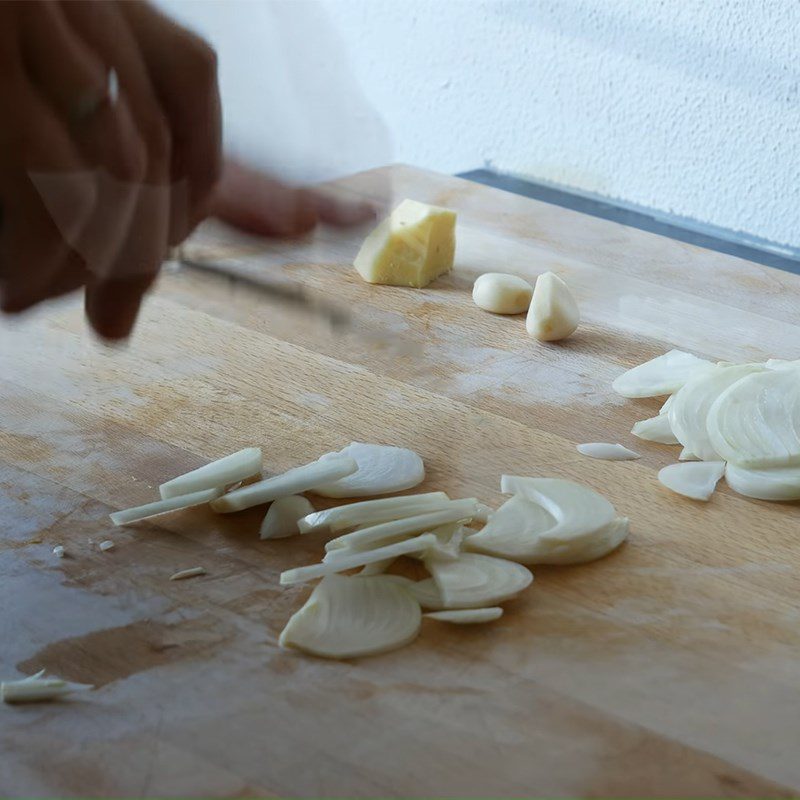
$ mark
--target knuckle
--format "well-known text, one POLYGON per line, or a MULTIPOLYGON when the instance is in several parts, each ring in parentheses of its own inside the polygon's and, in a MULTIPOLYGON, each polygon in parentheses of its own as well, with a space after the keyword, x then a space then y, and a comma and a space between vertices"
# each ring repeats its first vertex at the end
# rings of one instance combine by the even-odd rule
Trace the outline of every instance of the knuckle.
POLYGON ((217 54, 213 47, 200 37, 190 33, 186 52, 189 67, 193 76, 205 85, 213 84, 217 81, 218 63, 217 54))
POLYGON ((169 159, 172 151, 172 137, 170 129, 165 120, 159 116, 152 116, 141 123, 141 135, 144 143, 144 147, 151 160, 162 162, 169 159))

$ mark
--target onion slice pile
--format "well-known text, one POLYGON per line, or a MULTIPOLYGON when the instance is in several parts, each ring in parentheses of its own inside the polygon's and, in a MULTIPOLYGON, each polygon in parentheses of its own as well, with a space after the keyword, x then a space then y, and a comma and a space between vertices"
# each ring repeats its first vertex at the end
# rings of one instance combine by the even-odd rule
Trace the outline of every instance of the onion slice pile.
POLYGON ((800 500, 800 466, 778 468, 749 470, 730 463, 726 467, 725 477, 728 484, 733 490, 745 496, 757 499, 773 501, 791 501, 800 500))
POLYGON ((688 380, 712 368, 713 363, 679 350, 673 350, 625 372, 613 382, 612 387, 618 394, 628 398, 637 398, 656 397, 673 393, 682 387, 688 380))

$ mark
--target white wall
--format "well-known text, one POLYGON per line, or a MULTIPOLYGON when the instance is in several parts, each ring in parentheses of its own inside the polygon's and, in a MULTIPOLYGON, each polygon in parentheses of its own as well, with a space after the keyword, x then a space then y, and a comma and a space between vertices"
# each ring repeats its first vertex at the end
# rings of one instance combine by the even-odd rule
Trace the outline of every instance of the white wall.
POLYGON ((394 159, 450 173, 483 166, 542 179, 796 246, 800 243, 800 12, 795 0, 407 0, 280 0, 276 3, 216 3, 190 6, 171 0, 169 5, 212 32, 220 47, 231 144, 257 156, 280 125, 261 104, 275 78, 282 82, 284 103, 316 106, 320 111, 311 122, 295 111, 291 144, 305 139, 293 171, 300 177, 332 173, 394 159), (305 75, 293 87, 281 70, 269 65, 276 60, 305 75), (391 145, 368 110, 372 104, 391 132, 391 145))

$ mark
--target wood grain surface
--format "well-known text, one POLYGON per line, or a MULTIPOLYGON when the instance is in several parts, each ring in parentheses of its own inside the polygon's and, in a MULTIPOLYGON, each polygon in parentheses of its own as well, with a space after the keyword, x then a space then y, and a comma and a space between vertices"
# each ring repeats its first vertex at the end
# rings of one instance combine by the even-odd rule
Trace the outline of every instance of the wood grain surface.
POLYGON ((658 486, 656 471, 676 458, 676 450, 631 439, 630 426, 658 409, 657 401, 626 401, 610 392, 611 381, 624 369, 674 347, 729 361, 800 356, 800 277, 463 181, 400 166, 350 177, 340 187, 368 197, 389 184, 395 196, 443 204, 460 212, 455 272, 422 291, 366 285, 350 266, 366 230, 324 231, 294 243, 247 240, 210 224, 191 243, 197 253, 233 258, 240 268, 295 282, 354 311, 356 327, 340 336, 318 321, 186 271, 166 270, 130 344, 110 349, 91 340, 76 298, 0 324, 0 676, 9 680, 39 669, 99 687, 77 699, 56 704, 0 708, 0 793, 6 796, 166 797, 689 796, 786 797, 800 793, 800 514, 797 506, 753 502, 722 488, 707 505, 681 499, 658 486), (310 587, 279 587, 279 571, 319 559, 324 539, 316 535, 262 543, 256 534, 264 508, 222 517, 200 508, 118 530, 110 527, 108 512, 153 499, 159 482, 247 445, 262 445, 270 474, 307 461, 356 439, 409 446, 423 455, 429 472, 424 487, 498 504, 501 472, 572 478, 602 491, 632 523, 630 541, 611 557, 579 568, 535 568, 536 581, 493 625, 462 628, 426 620, 415 644, 384 656, 336 664, 281 650, 276 637, 310 587), (541 345, 525 335, 524 317, 498 317, 476 309, 469 294, 475 276, 490 269, 528 276, 554 269, 573 286, 585 319, 577 335, 561 345, 541 345), (619 441, 643 453, 638 462, 599 462, 578 455, 575 444, 587 441, 619 441), (204 566, 207 576, 170 583, 172 572, 204 566), (108 553, 96 547, 106 537, 117 543, 108 553), (55 544, 65 545, 67 558, 53 557, 55 544))

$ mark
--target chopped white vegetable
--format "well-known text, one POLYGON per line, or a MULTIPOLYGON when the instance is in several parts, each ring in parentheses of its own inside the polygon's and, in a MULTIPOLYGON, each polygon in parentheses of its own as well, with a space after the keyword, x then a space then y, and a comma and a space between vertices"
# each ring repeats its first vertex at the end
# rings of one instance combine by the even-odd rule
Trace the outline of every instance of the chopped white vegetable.
POLYGON ((275 500, 270 506, 264 519, 260 531, 260 539, 266 539, 285 538, 299 533, 298 520, 314 513, 314 508, 310 501, 302 495, 290 495, 275 500))
POLYGON ((639 454, 627 448, 620 444, 610 443, 587 443, 577 445, 578 452, 589 457, 597 459, 617 461, 626 460, 633 460, 641 458, 639 454))
POLYGON ((418 581, 412 581, 401 576, 388 576, 386 577, 399 578, 404 585, 422 607, 431 609, 440 610, 445 608, 441 594, 434 580, 430 578, 418 581))
POLYGON ((328 575, 395 557, 423 551, 433 545, 436 541, 436 537, 432 534, 424 534, 414 538, 363 552, 348 553, 331 562, 315 564, 285 571, 280 575, 280 583, 284 585, 304 582, 328 575))
POLYGON ((688 452, 692 453, 700 460, 710 461, 719 460, 719 455, 715 450, 708 435, 707 420, 709 411, 716 400, 726 389, 746 376, 764 370, 763 366, 756 364, 716 365, 709 370, 689 380, 674 396, 674 400, 668 412, 668 416, 673 433, 688 452))
POLYGON ((325 497, 340 498, 361 497, 393 493, 412 488, 424 480, 425 474, 423 461, 414 451, 404 448, 354 442, 337 453, 327 454, 319 460, 324 461, 332 458, 345 457, 355 460, 358 466, 357 471, 333 482, 314 486, 315 493, 325 497))
POLYGON ((669 465, 658 472, 658 478, 661 483, 672 491, 692 499, 703 501, 708 501, 715 490, 718 482, 725 472, 725 462, 718 461, 714 462, 688 462, 669 465))
POLYGON ((115 525, 120 526, 165 513, 188 508, 208 503, 220 497, 222 493, 222 489, 208 489, 175 497, 112 513, 110 517, 115 525))
POLYGON ((261 449, 252 447, 244 449, 163 483, 159 488, 162 499, 193 493, 206 489, 221 488, 261 473, 263 460, 261 449))
POLYGON ((172 581, 182 580, 198 576, 206 575, 206 571, 204 567, 198 566, 199 567, 190 568, 179 571, 173 574, 168 580, 172 581))
POLYGON ((424 614, 425 617, 436 620, 456 624, 479 624, 494 621, 500 618, 503 614, 503 609, 500 607, 488 607, 490 608, 446 610, 448 611, 431 612, 424 614))
POLYGON ((482 503, 477 504, 476 512, 473 518, 474 521, 485 523, 490 517, 494 510, 489 506, 482 503))
POLYGON ((353 458, 336 456, 328 459, 316 461, 290 470, 282 474, 241 488, 217 499, 211 505, 212 509, 221 513, 231 513, 273 501, 281 497, 314 489, 318 486, 356 472, 359 467, 353 458))
POLYGON ((526 321, 526 328, 529 334, 542 341, 556 341, 568 337, 577 329, 580 319, 580 314, 578 306, 566 283, 551 271, 540 275, 537 279, 526 321))
POLYGON ((64 558, 66 554, 65 548, 61 545, 56 545, 53 549, 53 554, 58 558, 64 558))
POLYGON ((714 367, 712 363, 680 350, 673 350, 625 372, 612 383, 613 390, 624 397, 633 398, 653 397, 670 394, 677 391, 691 378, 714 367))
POLYGON ((745 376, 725 390, 712 405, 707 418, 708 434, 712 445, 721 458, 749 469, 756 469, 800 465, 800 376, 795 369, 766 370, 745 376))
POLYGON ((555 526, 540 534, 543 539, 561 543, 593 537, 597 530, 610 524, 616 517, 615 509, 609 501, 589 488, 573 482, 560 479, 532 478, 503 475, 501 479, 501 491, 505 494, 519 494, 541 506, 555 519, 555 526))
POLYGON ((634 424, 631 433, 641 439, 658 443, 670 445, 676 445, 680 443, 672 431, 668 414, 661 413, 655 417, 640 421, 634 424))
POLYGON ((793 369, 800 369, 800 360, 769 359, 765 364, 766 368, 774 370, 793 369))
POLYGON ((533 576, 527 568, 515 562, 475 553, 464 553, 455 561, 427 560, 426 565, 441 594, 445 608, 473 608, 493 605, 513 597, 526 588, 533 580, 533 576))
POLYGON ((734 491, 745 496, 757 499, 775 501, 789 501, 800 500, 800 466, 751 470, 743 468, 731 463, 727 463, 725 476, 728 484, 734 491))
POLYGON ((101 551, 107 551, 112 549, 115 547, 115 543, 110 540, 105 540, 100 542, 98 546, 101 551))
POLYGON ((58 699, 72 693, 91 690, 94 686, 70 682, 61 679, 43 677, 45 671, 41 671, 35 675, 24 679, 12 681, 5 681, 0 683, 0 695, 5 703, 45 702, 58 699))
POLYGON ((460 500, 449 501, 447 507, 441 510, 408 518, 381 523, 377 525, 360 529, 331 540, 326 544, 326 550, 330 553, 339 549, 365 550, 371 547, 424 531, 428 531, 445 524, 472 519, 478 502, 472 498, 460 500))
POLYGON ((384 574, 389 567, 395 562, 396 558, 392 557, 380 561, 365 565, 358 573, 359 576, 372 576, 384 574))
POLYGON ((317 512, 297 521, 301 533, 309 533, 314 531, 327 529, 334 533, 360 526, 372 525, 392 520, 415 516, 445 508, 450 501, 445 492, 433 492, 429 493, 363 501, 332 508, 317 512))
POLYGON ((420 556, 424 559, 429 559, 454 560, 458 558, 461 552, 462 544, 465 538, 465 528, 460 522, 456 522, 436 528, 431 531, 437 538, 437 542, 420 556))
POLYGON ((564 541, 548 539, 546 534, 555 524, 555 518, 537 504, 521 495, 515 495, 496 511, 484 529, 469 537, 465 544, 466 549, 513 560, 526 564, 570 564, 583 563, 603 557, 621 544, 628 535, 628 520, 623 518, 614 519, 606 525, 594 530, 591 535, 564 541))
POLYGON ((472 297, 475 304, 479 307, 487 311, 499 314, 521 314, 528 310, 532 298, 533 288, 527 281, 515 275, 504 273, 485 273, 478 277, 473 286, 472 297))
POLYGON ((351 577, 332 575, 325 578, 314 590, 305 605, 291 617, 280 636, 279 642, 282 647, 296 648, 315 655, 330 658, 353 658, 386 652, 410 643, 418 634, 421 622, 421 611, 418 603, 402 585, 383 576, 369 577, 351 577))

